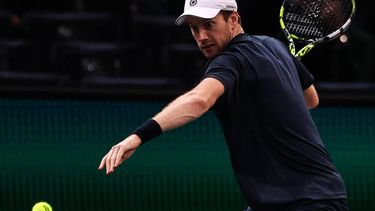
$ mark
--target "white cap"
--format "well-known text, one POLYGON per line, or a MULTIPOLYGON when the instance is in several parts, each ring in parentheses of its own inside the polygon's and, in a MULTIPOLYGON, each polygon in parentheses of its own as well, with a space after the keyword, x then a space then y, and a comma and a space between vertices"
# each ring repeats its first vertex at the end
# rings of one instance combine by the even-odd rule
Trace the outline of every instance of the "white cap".
POLYGON ((186 16, 195 16, 206 19, 210 19, 215 17, 221 10, 232 11, 236 11, 237 9, 237 5, 236 0, 185 0, 184 13, 179 16, 175 21, 176 25, 181 25, 185 20, 186 16))

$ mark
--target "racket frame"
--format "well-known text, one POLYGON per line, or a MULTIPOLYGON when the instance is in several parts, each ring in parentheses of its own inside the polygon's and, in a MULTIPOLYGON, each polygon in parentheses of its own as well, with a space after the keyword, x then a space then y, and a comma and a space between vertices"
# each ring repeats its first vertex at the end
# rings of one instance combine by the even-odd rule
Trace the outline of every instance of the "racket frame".
POLYGON ((290 33, 285 24, 283 19, 284 17, 285 6, 285 2, 289 1, 291 0, 284 0, 282 5, 280 9, 279 18, 281 28, 288 42, 288 47, 291 54, 297 58, 300 59, 305 55, 310 52, 313 48, 317 46, 328 42, 336 38, 344 33, 349 27, 355 14, 356 8, 355 0, 351 0, 352 4, 352 9, 351 14, 347 21, 339 28, 331 33, 323 37, 317 38, 308 39, 304 39, 300 37, 297 35, 290 33), (305 44, 301 49, 296 52, 297 48, 296 50, 295 40, 297 40, 305 44))

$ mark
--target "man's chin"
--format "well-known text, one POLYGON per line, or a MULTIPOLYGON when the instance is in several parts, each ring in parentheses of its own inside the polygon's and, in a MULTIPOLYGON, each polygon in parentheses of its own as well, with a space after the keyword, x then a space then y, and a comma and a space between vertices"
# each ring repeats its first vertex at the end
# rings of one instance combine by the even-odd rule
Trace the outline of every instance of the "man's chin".
POLYGON ((218 54, 218 52, 212 51, 205 51, 203 50, 202 52, 205 57, 209 59, 213 57, 218 54))

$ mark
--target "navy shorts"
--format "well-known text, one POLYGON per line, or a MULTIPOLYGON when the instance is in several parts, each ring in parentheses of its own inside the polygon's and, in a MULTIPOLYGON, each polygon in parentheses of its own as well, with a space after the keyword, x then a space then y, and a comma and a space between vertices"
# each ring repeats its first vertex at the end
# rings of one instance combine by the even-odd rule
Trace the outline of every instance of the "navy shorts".
POLYGON ((348 202, 347 204, 347 199, 341 199, 321 200, 317 200, 303 199, 305 200, 300 200, 288 205, 284 206, 262 206, 250 208, 250 207, 247 208, 243 211, 349 211, 348 202))

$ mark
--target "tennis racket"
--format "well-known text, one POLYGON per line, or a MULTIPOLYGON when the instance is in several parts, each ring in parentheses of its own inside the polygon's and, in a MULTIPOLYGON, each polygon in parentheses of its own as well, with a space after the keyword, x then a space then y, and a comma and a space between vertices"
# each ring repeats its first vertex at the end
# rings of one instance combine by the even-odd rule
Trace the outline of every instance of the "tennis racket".
POLYGON ((284 0, 280 10, 280 25, 283 32, 287 39, 290 52, 297 58, 300 59, 315 47, 328 42, 343 34, 349 27, 356 10, 355 0, 284 0), (297 49, 296 45, 301 46, 297 49))

